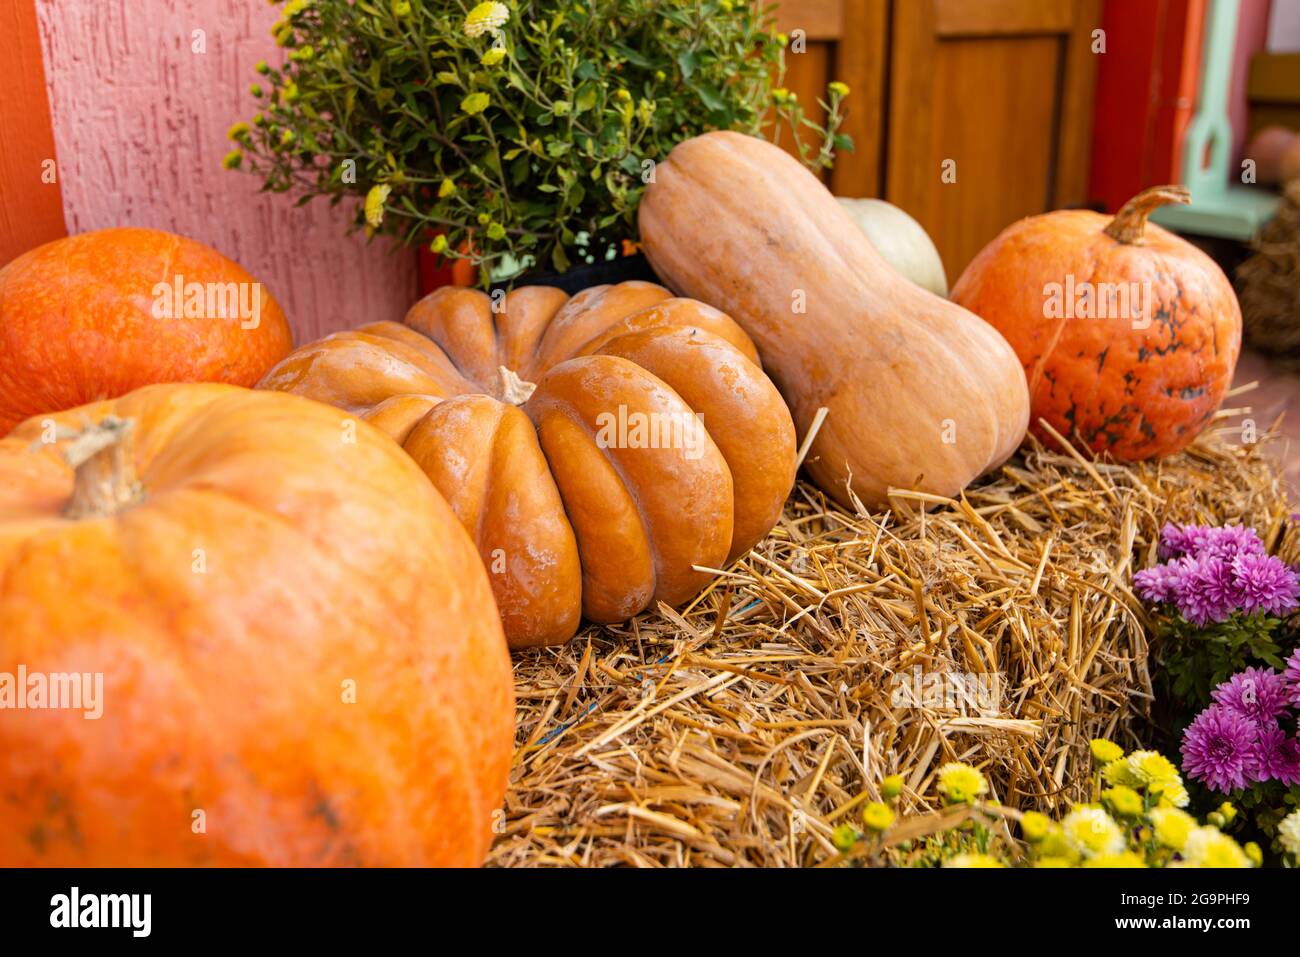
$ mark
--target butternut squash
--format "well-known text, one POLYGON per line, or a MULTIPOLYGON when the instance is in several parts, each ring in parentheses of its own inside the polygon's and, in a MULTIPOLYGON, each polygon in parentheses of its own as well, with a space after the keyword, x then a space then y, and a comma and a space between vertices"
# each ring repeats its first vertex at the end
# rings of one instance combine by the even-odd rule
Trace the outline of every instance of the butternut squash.
POLYGON ((655 270, 675 292, 713 305, 732 317, 754 340, 766 369, 788 403, 802 439, 822 406, 828 410, 805 463, 820 489, 850 507, 855 496, 870 507, 883 506, 894 486, 952 497, 982 473, 1002 463, 1022 442, 1029 419, 1029 395, 1020 362, 1001 334, 974 314, 913 284, 891 268, 829 191, 798 162, 765 140, 723 130, 683 141, 657 166, 638 213, 642 246, 655 270))

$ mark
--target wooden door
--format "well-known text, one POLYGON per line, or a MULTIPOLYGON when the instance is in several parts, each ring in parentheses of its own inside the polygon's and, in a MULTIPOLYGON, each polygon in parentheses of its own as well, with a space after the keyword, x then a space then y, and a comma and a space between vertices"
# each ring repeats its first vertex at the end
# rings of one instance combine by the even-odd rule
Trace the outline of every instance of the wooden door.
POLYGON ((889 0, 782 0, 777 8, 777 27, 792 38, 792 47, 787 49, 784 85, 798 96, 811 118, 823 123, 825 115, 816 103, 826 98, 826 85, 834 79, 846 83, 851 90, 845 104, 845 121, 840 131, 854 138, 854 151, 839 154, 827 182, 836 194, 850 196, 879 196, 882 188, 881 171, 884 125, 884 93, 889 0))
POLYGON ((1024 216, 1085 202, 1095 60, 1093 31, 1098 28, 1098 0, 896 0, 892 5, 885 197, 914 215, 934 238, 953 282, 973 256, 1006 225, 1024 216), (945 183, 945 170, 955 181, 945 183))

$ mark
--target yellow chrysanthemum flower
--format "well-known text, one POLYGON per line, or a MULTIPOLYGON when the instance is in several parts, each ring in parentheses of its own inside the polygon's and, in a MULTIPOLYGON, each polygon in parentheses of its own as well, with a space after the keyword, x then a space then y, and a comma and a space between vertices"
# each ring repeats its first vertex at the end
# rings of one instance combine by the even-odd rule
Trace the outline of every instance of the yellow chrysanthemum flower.
POLYGON ((398 18, 403 18, 409 16, 411 12, 411 6, 408 0, 394 0, 391 7, 394 16, 398 18))
POLYGON ((1118 760, 1124 756, 1124 751, 1120 746, 1106 739, 1097 738, 1090 741, 1090 750, 1094 759, 1103 765, 1118 760))
POLYGON ((843 97, 848 95, 850 91, 849 85, 841 81, 834 81, 828 84, 828 90, 833 94, 843 97))
POLYGON ((1156 807, 1151 810, 1150 815, 1156 841, 1163 846, 1173 850, 1182 850, 1191 832, 1198 826, 1196 820, 1190 815, 1176 807, 1156 807))
POLYGON ((982 773, 970 765, 960 762, 949 762, 941 767, 938 772, 938 789, 950 803, 971 803, 988 790, 988 784, 982 773))
POLYGON ((505 25, 509 20, 509 9, 504 3, 496 2, 483 2, 474 7, 466 17, 463 28, 465 34, 470 37, 478 37, 496 30, 505 25))
POLYGON ((1175 781, 1181 781, 1177 768, 1167 758, 1155 751, 1138 751, 1129 756, 1128 761, 1135 775, 1144 783, 1161 783, 1175 781))
POLYGON ((901 775, 896 774, 885 777, 882 781, 880 787, 882 796, 887 800, 892 800, 901 794, 905 785, 904 779, 901 775))
POLYGON ((241 121, 233 124, 228 130, 227 136, 230 141, 241 142, 246 139, 251 129, 248 123, 241 121))
POLYGON ((1061 827, 1057 825, 1051 825, 1047 833, 1037 848, 1040 858, 1057 857, 1076 862, 1079 856, 1077 852, 1071 845, 1061 827))
POLYGON ((1051 829, 1051 821, 1044 814, 1034 811, 1024 813, 1020 823, 1022 834, 1028 843, 1039 843, 1047 837, 1051 829))
POLYGON ((1102 777, 1108 784, 1134 787, 1139 787, 1143 784, 1133 773, 1127 760, 1122 758, 1107 763, 1102 769, 1102 777))
POLYGON ((1101 798, 1111 809, 1114 813, 1122 817, 1136 817, 1142 814, 1145 810, 1142 797, 1133 789, 1124 785, 1118 785, 1102 791, 1101 798))
POLYGON ((223 158, 222 163, 222 167, 227 170, 232 170, 237 168, 241 165, 243 158, 243 152, 239 149, 234 149, 227 153, 223 158))
POLYGON ((1072 848, 1085 858, 1098 855, 1119 853, 1125 849, 1125 840, 1123 831, 1103 809, 1094 806, 1078 805, 1060 823, 1066 840, 1072 848))
POLYGON ((430 242, 430 249, 433 253, 438 254, 442 253, 448 248, 448 241, 445 234, 439 234, 430 242))
POLYGON ((988 854, 972 853, 965 853, 956 855, 944 861, 943 868, 1005 868, 1004 864, 996 858, 988 854))
POLYGON ((296 82, 291 80, 283 86, 280 92, 280 96, 281 102, 287 104, 296 101, 300 96, 300 92, 296 82))
POLYGON ((1238 815, 1238 811, 1232 803, 1224 801, 1218 808, 1217 811, 1223 818, 1227 824, 1231 824, 1235 820, 1238 815))
POLYGON ((500 64, 505 58, 507 50, 503 47, 493 47, 484 52, 480 59, 481 64, 487 67, 491 67, 500 64))
POLYGON ((865 826, 871 830, 878 832, 882 832, 888 828, 894 823, 895 815, 892 809, 882 802, 869 802, 862 811, 862 819, 865 826))
POLYGON ((1099 854, 1086 860, 1082 866, 1086 868, 1146 868, 1146 864, 1142 857, 1129 849, 1118 853, 1099 854))
POLYGON ((454 194, 457 189, 455 182, 450 178, 444 178, 440 184, 437 192, 438 198, 447 198, 454 194))
POLYGON ((1261 867, 1263 863, 1263 853, 1258 843, 1253 841, 1245 843, 1243 849, 1247 856, 1255 867, 1261 867))
POLYGON ((1251 860, 1242 848, 1232 839, 1214 827, 1203 826, 1194 829, 1188 837, 1181 854, 1188 865, 1204 868, 1247 868, 1252 866, 1251 860))
POLYGON ((831 840, 834 847, 842 853, 846 853, 853 848, 859 838, 859 832, 851 825, 846 823, 836 827, 832 833, 831 840))
POLYGON ((1059 856, 1046 856, 1038 859, 1035 863, 1035 868, 1071 868, 1075 865, 1070 858, 1059 856))
POLYGON ((1277 837, 1279 842, 1288 854, 1300 859, 1300 809, 1290 812, 1279 824, 1277 830, 1277 837))
POLYGON ((490 240, 499 241, 505 237, 506 231, 503 225, 499 223, 493 222, 487 227, 486 234, 490 240))
POLYGON ((1158 806, 1180 808, 1186 807, 1191 799, 1181 779, 1169 781, 1153 782, 1147 788, 1149 794, 1157 799, 1158 806))
POLYGON ((490 98, 487 93, 477 92, 468 95, 461 101, 461 110, 465 113, 471 115, 475 115, 483 112, 490 104, 490 98))
POLYGON ((384 205, 391 191, 391 187, 387 184, 377 184, 368 191, 365 201, 364 208, 365 220, 370 227, 377 228, 381 225, 384 217, 384 205))

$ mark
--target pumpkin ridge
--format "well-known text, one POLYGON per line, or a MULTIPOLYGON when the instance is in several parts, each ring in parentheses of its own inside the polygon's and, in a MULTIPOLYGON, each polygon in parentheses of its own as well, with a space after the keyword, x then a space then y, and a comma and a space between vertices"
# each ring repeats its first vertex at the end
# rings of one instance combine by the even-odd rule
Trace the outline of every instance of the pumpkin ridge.
MULTIPOLYGON (((629 483, 626 473, 617 459, 609 454, 609 450, 601 448, 590 427, 567 401, 553 399, 550 406, 559 410, 591 443, 608 463, 635 507, 642 538, 652 558, 653 580, 651 584, 651 601, 658 591, 661 574, 661 564, 659 551, 654 544, 641 498, 629 483)), ((580 567, 585 568, 587 563, 582 557, 583 549, 577 526, 569 513, 570 507, 563 488, 557 481, 565 520, 569 525, 579 545, 580 567)), ((538 437, 543 456, 551 473, 555 475, 554 465, 539 432, 538 437)), ((564 362, 580 361, 581 357, 564 362)), ((644 610, 647 605, 637 610, 634 614, 644 610)), ((535 430, 538 423, 533 419, 535 430)), ((565 363, 557 363, 555 368, 565 363)))
MULTIPOLYGON (((659 588, 660 567, 657 553, 651 541, 643 506, 638 497, 628 485, 626 477, 616 462, 611 460, 607 454, 601 453, 634 508, 640 537, 650 558, 649 566, 650 576, 647 601, 631 609, 629 614, 634 616, 648 608, 659 588)), ((569 513, 570 506, 562 485, 557 478, 556 483, 560 496, 565 519, 572 530, 578 546, 580 568, 585 580, 589 564, 583 545, 583 534, 578 523, 574 522, 569 513)), ((594 438, 580 417, 570 411, 560 413, 597 447, 594 438)), ((555 476, 554 467, 546 450, 545 444, 541 443, 548 467, 555 476)), ((584 582, 582 601, 585 615, 586 611, 586 587, 584 582)))
MULTIPOLYGON (((655 532, 657 525, 647 514, 642 483, 632 481, 619 457, 609 449, 600 449, 604 457, 609 462, 636 506, 642 529, 652 557, 655 574, 654 587, 651 600, 665 600, 659 597, 661 585, 666 577, 665 568, 668 563, 664 548, 655 532)), ((601 356, 625 365, 636 375, 647 379, 652 388, 662 388, 694 418, 696 410, 667 382, 635 361, 616 355, 601 356)), ((731 514, 734 535, 735 486, 730 464, 705 427, 698 425, 701 436, 716 453, 726 476, 733 482, 726 507, 731 514)), ((597 449, 601 448, 589 425, 578 416, 578 422, 597 449)), ((727 535, 727 548, 723 552, 723 561, 730 552, 731 535, 727 535)), ((565 362, 581 362, 588 357, 577 357, 565 362)))

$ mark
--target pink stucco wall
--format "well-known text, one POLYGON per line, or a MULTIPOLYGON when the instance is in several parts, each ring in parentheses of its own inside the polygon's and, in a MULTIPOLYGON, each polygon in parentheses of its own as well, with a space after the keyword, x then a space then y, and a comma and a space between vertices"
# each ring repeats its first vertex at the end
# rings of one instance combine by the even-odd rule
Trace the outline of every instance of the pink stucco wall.
POLYGON ((122 224, 164 228, 206 242, 241 263, 272 291, 292 321, 297 342, 364 321, 400 317, 416 296, 416 256, 405 249, 390 255, 388 242, 367 243, 362 235, 344 235, 350 215, 345 203, 334 209, 319 200, 295 210, 292 197, 259 194, 253 175, 221 170, 220 160, 230 147, 224 135, 232 122, 255 113, 255 102, 247 91, 258 59, 274 60, 278 52, 268 32, 279 10, 260 0, 36 0, 68 231, 74 233, 122 224), (206 53, 191 52, 195 30, 205 32, 206 53))

